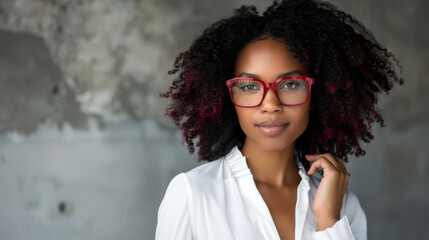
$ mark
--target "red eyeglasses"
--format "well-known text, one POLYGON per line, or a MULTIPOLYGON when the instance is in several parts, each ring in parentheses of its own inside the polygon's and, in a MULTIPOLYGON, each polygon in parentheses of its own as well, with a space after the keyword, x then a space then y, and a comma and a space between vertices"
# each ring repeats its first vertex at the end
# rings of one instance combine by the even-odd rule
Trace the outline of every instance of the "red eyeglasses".
POLYGON ((231 79, 226 81, 226 85, 228 86, 231 98, 234 104, 239 107, 248 108, 253 108, 261 105, 267 93, 269 88, 273 88, 276 95, 281 104, 285 106, 295 106, 305 104, 308 100, 311 93, 311 87, 315 79, 304 76, 291 76, 287 77, 281 78, 272 83, 267 83, 259 79, 253 78, 246 78, 240 77, 231 79))

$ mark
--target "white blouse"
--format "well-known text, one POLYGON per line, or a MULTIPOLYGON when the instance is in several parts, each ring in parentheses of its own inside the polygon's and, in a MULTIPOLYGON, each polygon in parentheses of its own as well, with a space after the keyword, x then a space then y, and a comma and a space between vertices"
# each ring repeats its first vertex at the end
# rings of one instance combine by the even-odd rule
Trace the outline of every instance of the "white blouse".
MULTIPOLYGON (((172 179, 167 189, 158 211, 158 220, 155 239, 159 240, 176 239, 227 240, 231 239, 256 240, 276 240, 280 238, 269 210, 257 188, 245 158, 236 146, 229 154, 222 158, 199 166, 185 173, 180 173, 172 179)), ((343 203, 340 215, 340 219, 334 226, 323 231, 317 231, 317 224, 315 215, 312 209, 313 202, 320 180, 307 174, 302 164, 298 162, 301 179, 297 193, 297 199, 295 211, 295 240, 349 240, 353 239, 360 240, 367 240, 367 226, 366 217, 355 194, 347 189, 343 199, 343 203)))

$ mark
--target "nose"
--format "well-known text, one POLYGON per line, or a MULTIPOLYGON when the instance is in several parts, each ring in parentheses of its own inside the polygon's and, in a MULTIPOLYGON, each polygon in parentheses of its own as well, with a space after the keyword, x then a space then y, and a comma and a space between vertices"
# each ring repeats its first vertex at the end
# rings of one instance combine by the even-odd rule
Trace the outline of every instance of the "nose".
POLYGON ((269 88, 262 103, 260 107, 263 112, 277 112, 282 110, 282 105, 276 95, 273 89, 271 88, 269 88))

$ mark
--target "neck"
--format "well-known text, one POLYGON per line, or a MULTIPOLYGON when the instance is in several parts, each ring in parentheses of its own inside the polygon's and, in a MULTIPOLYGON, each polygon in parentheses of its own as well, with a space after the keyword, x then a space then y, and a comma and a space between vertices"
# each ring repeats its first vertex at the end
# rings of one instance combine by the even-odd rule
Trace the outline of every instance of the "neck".
POLYGON ((298 167, 295 160, 294 149, 294 144, 292 144, 287 148, 279 150, 266 150, 261 148, 250 140, 246 139, 241 153, 246 157, 247 164, 254 178, 255 182, 272 186, 273 187, 294 187, 298 186, 300 179, 298 172, 298 167))

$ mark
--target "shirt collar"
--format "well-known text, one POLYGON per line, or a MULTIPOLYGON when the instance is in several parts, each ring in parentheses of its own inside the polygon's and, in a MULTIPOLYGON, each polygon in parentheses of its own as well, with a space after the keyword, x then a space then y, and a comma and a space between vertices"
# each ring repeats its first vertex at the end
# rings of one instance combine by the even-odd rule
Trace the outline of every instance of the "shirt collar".
MULTIPOLYGON (((248 166, 245 158, 240 151, 236 145, 226 156, 226 162, 227 160, 229 166, 232 171, 235 178, 238 179, 249 176, 253 176, 248 166)), ((296 160, 299 170, 298 172, 302 180, 299 186, 307 190, 310 188, 309 179, 309 177, 304 167, 301 162, 297 159, 296 160)))
MULTIPOLYGON (((274 223, 274 221, 264 200, 258 190, 254 181, 253 176, 248 168, 246 160, 236 145, 225 157, 226 160, 241 190, 246 197, 253 205, 256 211, 260 213, 267 225, 260 225, 261 230, 266 239, 273 239, 280 240, 280 237, 274 223)), ((297 164, 299 168, 299 174, 301 178, 301 181, 298 186, 297 199, 295 218, 296 223, 295 230, 295 238, 300 239, 303 229, 309 204, 308 197, 308 192, 310 189, 309 178, 302 164, 297 159, 297 164)))

